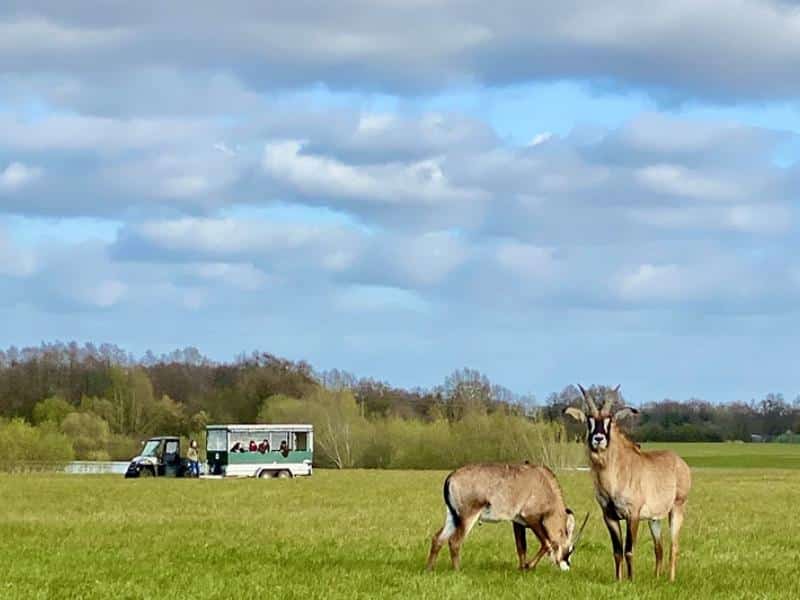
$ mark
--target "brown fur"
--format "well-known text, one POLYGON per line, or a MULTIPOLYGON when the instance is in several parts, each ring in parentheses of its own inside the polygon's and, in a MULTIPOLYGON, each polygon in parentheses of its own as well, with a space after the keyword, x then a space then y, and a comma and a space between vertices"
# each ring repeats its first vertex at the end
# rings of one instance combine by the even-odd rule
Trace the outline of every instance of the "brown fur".
POLYGON ((460 568, 460 548, 473 526, 479 521, 493 522, 512 521, 520 569, 533 568, 548 551, 554 562, 568 561, 574 527, 574 516, 567 512, 561 489, 553 473, 545 467, 526 464, 472 464, 460 468, 449 475, 445 483, 445 499, 449 502, 447 519, 444 526, 433 536, 426 568, 432 569, 439 551, 445 542, 449 543, 452 564, 455 569, 460 568), (536 556, 528 562, 526 534, 528 528, 532 530, 541 544, 536 556), (456 514, 455 519, 450 513, 450 505, 456 514))
POLYGON ((644 452, 622 432, 609 410, 617 396, 617 390, 608 392, 602 409, 598 411, 590 393, 581 388, 589 410, 586 414, 573 408, 566 411, 576 419, 585 420, 587 414, 596 419, 610 419, 610 433, 607 447, 598 451, 589 450, 590 467, 596 498, 603 512, 605 522, 611 536, 614 553, 616 579, 622 579, 622 540, 620 520, 626 520, 629 526, 624 548, 628 577, 633 578, 633 550, 640 520, 648 520, 654 542, 656 577, 662 572, 663 550, 660 535, 660 520, 669 517, 671 537, 670 560, 670 581, 675 579, 679 544, 678 540, 691 483, 691 473, 685 461, 672 451, 644 452))

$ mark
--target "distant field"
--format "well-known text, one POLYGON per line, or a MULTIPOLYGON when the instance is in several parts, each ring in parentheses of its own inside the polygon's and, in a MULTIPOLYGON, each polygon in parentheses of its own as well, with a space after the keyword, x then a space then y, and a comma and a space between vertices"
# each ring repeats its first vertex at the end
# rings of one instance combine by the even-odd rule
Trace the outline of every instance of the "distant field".
POLYGON ((537 598, 795 598, 799 597, 800 521, 793 517, 800 487, 800 471, 780 469, 700 469, 694 474, 677 583, 653 579, 652 543, 645 527, 636 550, 638 577, 634 583, 612 581, 613 562, 608 537, 594 503, 589 476, 582 472, 559 472, 568 502, 580 515, 592 509, 584 543, 573 559, 573 571, 564 574, 544 561, 534 572, 518 572, 510 524, 478 526, 464 545, 462 572, 453 573, 444 549, 435 574, 422 571, 431 535, 442 523, 444 512, 440 493, 444 472, 384 471, 318 471, 312 478, 282 481, 127 480, 117 476, 37 475, 0 475, 0 566, 0 598, 216 598, 281 600, 291 598, 537 598))
POLYGON ((800 444, 730 443, 647 443, 642 445, 645 450, 669 448, 673 450, 683 457, 691 467, 729 468, 765 468, 800 469, 800 444))

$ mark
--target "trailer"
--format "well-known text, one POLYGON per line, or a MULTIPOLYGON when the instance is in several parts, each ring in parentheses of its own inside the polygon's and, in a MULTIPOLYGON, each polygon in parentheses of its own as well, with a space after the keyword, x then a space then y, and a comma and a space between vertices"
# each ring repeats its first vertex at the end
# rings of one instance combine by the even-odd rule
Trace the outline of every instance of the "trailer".
POLYGON ((263 424, 241 425, 208 425, 206 429, 206 444, 207 474, 212 477, 232 477, 285 478, 312 475, 314 426, 307 424, 263 424))

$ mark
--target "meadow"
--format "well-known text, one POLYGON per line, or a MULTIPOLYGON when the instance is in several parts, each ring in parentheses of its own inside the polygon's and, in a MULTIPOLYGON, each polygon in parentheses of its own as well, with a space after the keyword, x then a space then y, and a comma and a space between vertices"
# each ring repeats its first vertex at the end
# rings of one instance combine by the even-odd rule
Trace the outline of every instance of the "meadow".
POLYGON ((614 583, 610 542, 594 501, 587 472, 558 471, 568 503, 581 517, 591 509, 592 515, 570 572, 561 574, 550 562, 542 562, 535 571, 518 572, 511 525, 503 524, 477 526, 463 548, 463 570, 453 573, 445 548, 433 573, 423 571, 431 535, 443 522, 442 471, 317 470, 311 478, 287 480, 126 480, 118 476, 86 476, 42 474, 0 476, 0 571, 0 598, 373 598, 377 597, 484 598, 550 597, 555 598, 795 598, 800 596, 800 521, 794 517, 800 486, 800 447, 687 444, 672 446, 694 463, 694 484, 683 534, 677 583, 653 577, 652 541, 645 527, 636 549, 637 580, 614 583))

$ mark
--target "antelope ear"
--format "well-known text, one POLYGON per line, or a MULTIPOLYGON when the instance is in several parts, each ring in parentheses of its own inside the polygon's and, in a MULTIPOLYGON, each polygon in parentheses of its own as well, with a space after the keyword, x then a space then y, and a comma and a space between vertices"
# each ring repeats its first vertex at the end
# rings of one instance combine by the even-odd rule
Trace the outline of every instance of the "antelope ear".
POLYGON ((574 419, 580 422, 586 422, 586 417, 585 413, 581 410, 575 407, 566 407, 563 412, 563 414, 571 416, 574 419))
POLYGON ((614 420, 618 420, 623 419, 630 416, 636 415, 640 412, 636 409, 631 407, 624 407, 615 413, 614 420))
POLYGON ((576 523, 574 514, 571 509, 567 508, 566 513, 567 513, 566 520, 567 539, 572 540, 575 528, 576 523))

